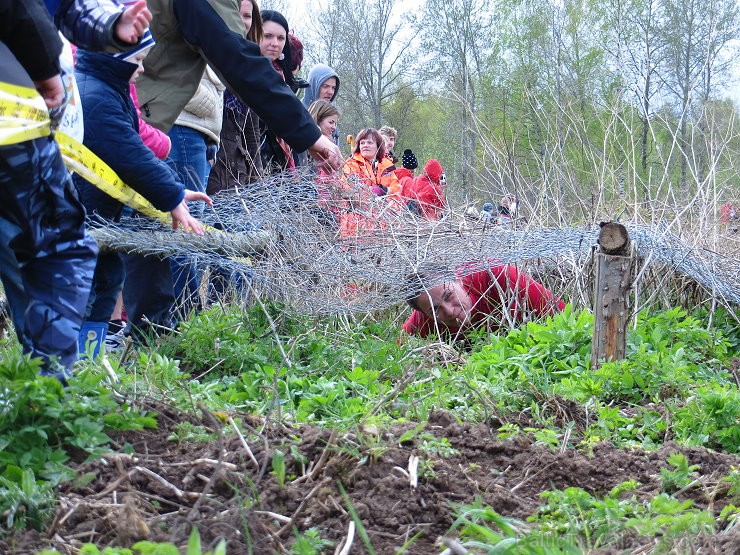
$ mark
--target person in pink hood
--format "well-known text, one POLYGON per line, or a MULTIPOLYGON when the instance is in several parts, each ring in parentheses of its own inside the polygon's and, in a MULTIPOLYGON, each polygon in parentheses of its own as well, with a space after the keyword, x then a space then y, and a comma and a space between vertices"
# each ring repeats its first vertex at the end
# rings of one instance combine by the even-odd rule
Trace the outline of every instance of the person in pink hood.
POLYGON ((411 212, 427 220, 438 220, 447 205, 443 190, 446 185, 446 179, 442 165, 435 159, 431 159, 426 162, 422 174, 411 180, 404 180, 402 195, 407 201, 407 206, 411 212))
POLYGON ((140 106, 136 89, 135 83, 129 83, 129 92, 132 99, 138 115, 139 133, 144 143, 154 154, 158 159, 165 160, 170 153, 171 145, 171 141, 168 135, 146 122, 141 116, 140 106))

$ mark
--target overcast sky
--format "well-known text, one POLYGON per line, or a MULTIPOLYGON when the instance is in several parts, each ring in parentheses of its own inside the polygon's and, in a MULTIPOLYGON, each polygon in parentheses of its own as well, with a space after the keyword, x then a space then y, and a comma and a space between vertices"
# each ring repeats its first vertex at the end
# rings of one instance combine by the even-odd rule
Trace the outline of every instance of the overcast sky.
MULTIPOLYGON (((266 8, 273 8, 282 10, 292 28, 295 28, 297 34, 300 38, 300 32, 302 28, 301 22, 312 20, 314 17, 314 7, 318 4, 325 4, 327 0, 263 0, 259 5, 266 8)), ((728 94, 733 100, 738 107, 740 107, 740 61, 735 63, 732 73, 733 77, 728 85, 728 94)), ((394 10, 397 17, 409 10, 418 10, 423 3, 423 0, 397 0, 398 9, 394 10)), ((740 41, 734 41, 733 47, 737 49, 740 48, 740 41)))

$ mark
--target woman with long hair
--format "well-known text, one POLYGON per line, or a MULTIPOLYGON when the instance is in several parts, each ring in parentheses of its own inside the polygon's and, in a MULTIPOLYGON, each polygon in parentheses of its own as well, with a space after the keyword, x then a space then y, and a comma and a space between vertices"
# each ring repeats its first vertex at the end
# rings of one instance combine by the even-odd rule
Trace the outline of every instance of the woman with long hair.
MULTIPOLYGON (((290 29, 287 21, 281 13, 274 10, 262 10, 263 37, 258 44, 263 55, 271 61, 275 69, 283 78, 288 86, 295 91, 295 84, 292 69, 292 55, 290 43, 288 39, 290 29)), ((278 173, 296 166, 291 147, 281 138, 262 123, 261 128, 261 153, 263 166, 268 173, 278 173)))
MULTIPOLYGON (((220 138, 220 148, 209 176, 207 190, 209 195, 224 190, 231 190, 258 180, 263 172, 262 160, 260 154, 260 138, 259 119, 255 112, 240 101, 237 97, 227 90, 224 95, 223 123, 220 138)), ((257 0, 241 0, 240 13, 245 25, 246 35, 249 40, 258 44, 262 38, 262 21, 257 0)))

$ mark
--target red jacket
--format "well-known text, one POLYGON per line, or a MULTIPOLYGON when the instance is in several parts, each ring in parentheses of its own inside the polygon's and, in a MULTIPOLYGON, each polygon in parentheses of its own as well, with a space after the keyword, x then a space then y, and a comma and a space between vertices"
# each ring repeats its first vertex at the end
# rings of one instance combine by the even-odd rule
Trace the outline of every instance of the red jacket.
POLYGON ((412 179, 414 178, 414 174, 412 170, 410 170, 402 166, 403 167, 398 167, 395 171, 397 177, 399 181, 401 181, 405 178, 412 179))
MULTIPOLYGON (((472 300, 472 310, 468 326, 475 328, 485 326, 488 331, 495 331, 504 324, 504 311, 506 311, 514 322, 522 323, 525 315, 530 312, 539 316, 550 315, 562 310, 565 306, 564 302, 556 297, 541 284, 512 265, 493 266, 487 271, 480 271, 461 278, 461 283, 472 300)), ((432 318, 417 310, 413 311, 402 327, 404 332, 425 337, 437 331, 432 318)), ((461 328, 446 328, 440 324, 440 331, 445 330, 452 334, 457 333, 461 328)))
POLYGON ((424 173, 412 180, 404 179, 403 182, 402 196, 409 201, 415 201, 418 207, 421 216, 428 220, 438 220, 446 206, 446 201, 441 184, 432 182, 424 173))

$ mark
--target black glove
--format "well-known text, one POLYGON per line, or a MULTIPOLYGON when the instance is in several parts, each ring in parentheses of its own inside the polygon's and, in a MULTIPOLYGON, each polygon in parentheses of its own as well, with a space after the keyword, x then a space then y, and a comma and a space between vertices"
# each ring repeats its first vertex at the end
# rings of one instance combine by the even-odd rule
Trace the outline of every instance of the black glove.
POLYGON ((310 87, 310 83, 306 80, 302 78, 298 77, 294 77, 294 84, 297 89, 307 88, 310 87))
POLYGON ((407 206, 409 210, 413 215, 421 217, 422 215, 421 209, 419 203, 415 200, 409 200, 407 204, 407 206))

